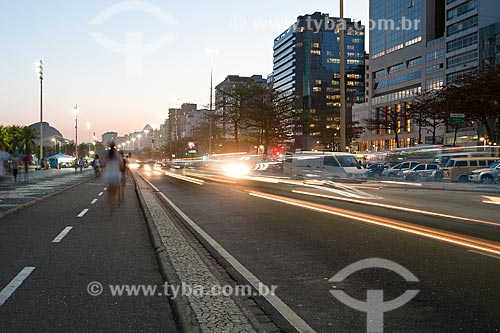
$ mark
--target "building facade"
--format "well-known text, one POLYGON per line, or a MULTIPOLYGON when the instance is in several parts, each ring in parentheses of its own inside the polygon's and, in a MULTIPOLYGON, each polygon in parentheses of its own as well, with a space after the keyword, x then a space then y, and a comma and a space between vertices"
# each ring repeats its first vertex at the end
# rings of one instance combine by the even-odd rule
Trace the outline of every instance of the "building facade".
MULTIPOLYGON (((298 17, 296 23, 277 37, 274 41, 274 57, 272 78, 273 88, 281 92, 283 97, 297 99, 298 103, 297 107, 303 112, 305 121, 302 125, 302 129, 296 133, 295 148, 310 149, 335 149, 335 142, 334 137, 338 132, 338 128, 340 124, 340 32, 341 24, 338 18, 330 18, 328 14, 317 13, 298 17)), ((346 18, 345 46, 346 92, 347 102, 347 122, 351 122, 351 106, 355 103, 360 103, 364 101, 365 86, 364 47, 365 31, 360 22, 355 22, 346 18)))
MULTIPOLYGON (((482 30, 491 43, 495 34, 494 22, 500 19, 490 14, 500 12, 500 2, 493 0, 370 0, 370 19, 377 24, 384 20, 392 20, 396 23, 392 27, 379 25, 371 31, 370 48, 370 82, 373 88, 372 95, 368 102, 354 107, 355 119, 379 119, 381 123, 395 115, 399 120, 398 132, 399 142, 395 142, 395 132, 386 129, 368 130, 354 143, 358 150, 385 150, 400 147, 412 146, 418 144, 418 135, 416 127, 409 118, 406 111, 415 96, 423 92, 441 88, 468 73, 479 66, 482 58, 494 58, 490 45, 487 52, 485 45, 480 36, 482 30)), ((456 136, 453 128, 442 128, 433 142, 431 133, 424 129, 422 143, 473 145, 477 144, 478 131, 477 123, 460 129, 456 136)))

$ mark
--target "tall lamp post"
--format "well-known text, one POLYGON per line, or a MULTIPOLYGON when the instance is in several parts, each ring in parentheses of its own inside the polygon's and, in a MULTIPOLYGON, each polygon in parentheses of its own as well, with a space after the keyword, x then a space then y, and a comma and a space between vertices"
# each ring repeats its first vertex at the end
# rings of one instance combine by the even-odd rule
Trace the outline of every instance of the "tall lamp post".
POLYGON ((136 138, 131 138, 131 139, 133 146, 132 150, 135 150, 135 144, 136 138))
POLYGON ((208 117, 209 125, 209 145, 208 154, 212 154, 212 126, 213 98, 213 70, 214 56, 218 54, 218 51, 214 49, 210 49, 206 51, 208 55, 210 55, 211 62, 210 73, 210 94, 209 113, 208 117))
POLYGON ((149 129, 145 129, 144 131, 145 135, 146 145, 148 142, 148 138, 147 140, 148 134, 150 131, 149 129))
POLYGON ((75 157, 78 158, 78 107, 76 104, 73 110, 73 114, 75 118, 75 157))
POLYGON ((142 135, 140 134, 137 135, 138 143, 138 148, 140 151, 141 147, 141 141, 142 135))
POLYGON ((91 134, 90 129, 91 131, 91 126, 90 122, 87 122, 86 125, 87 125, 88 135, 89 140, 88 143, 89 157, 90 159, 91 143, 91 134))
POLYGON ((39 165, 41 169, 42 167, 43 153, 43 64, 42 60, 39 60, 36 64, 36 68, 38 75, 39 73, 40 85, 40 119, 39 130, 40 148, 39 165))

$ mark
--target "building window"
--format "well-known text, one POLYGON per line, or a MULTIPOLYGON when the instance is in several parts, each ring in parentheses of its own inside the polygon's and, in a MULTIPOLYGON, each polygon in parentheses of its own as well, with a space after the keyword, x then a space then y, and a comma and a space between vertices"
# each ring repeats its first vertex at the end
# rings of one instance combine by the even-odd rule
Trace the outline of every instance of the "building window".
POLYGON ((444 81, 443 77, 435 77, 437 78, 433 78, 426 80, 426 84, 425 88, 427 91, 432 90, 437 90, 441 89, 444 85, 444 81))
POLYGON ((452 52, 457 50, 463 48, 476 44, 478 41, 478 34, 474 33, 457 39, 447 43, 447 52, 452 52))
POLYGON ((447 68, 451 68, 463 65, 466 65, 472 62, 477 61, 478 57, 478 52, 476 51, 472 51, 470 52, 464 53, 457 56, 453 57, 447 59, 447 68))
POLYGON ((458 33, 466 30, 470 28, 475 27, 478 25, 478 15, 471 17, 451 25, 447 27, 447 36, 451 36, 458 33))
POLYGON ((426 74, 431 74, 436 72, 444 68, 444 64, 442 63, 440 64, 438 64, 431 66, 426 67, 426 74))
POLYGON ((375 79, 376 79, 386 76, 386 70, 384 69, 382 70, 376 71, 374 74, 375 79))
POLYGON ((311 50, 311 52, 310 50, 311 54, 316 55, 321 55, 321 50, 311 50))
POLYGON ((407 67, 410 68, 415 67, 421 65, 422 59, 423 58, 419 57, 408 61, 407 63, 407 67))
POLYGON ((392 74, 400 71, 405 69, 405 67, 404 63, 402 63, 389 67, 388 72, 390 74, 392 74))
POLYGON ((427 53, 426 57, 426 61, 428 62, 439 58, 444 56, 444 53, 445 55, 444 49, 439 49, 432 52, 428 53, 427 53))

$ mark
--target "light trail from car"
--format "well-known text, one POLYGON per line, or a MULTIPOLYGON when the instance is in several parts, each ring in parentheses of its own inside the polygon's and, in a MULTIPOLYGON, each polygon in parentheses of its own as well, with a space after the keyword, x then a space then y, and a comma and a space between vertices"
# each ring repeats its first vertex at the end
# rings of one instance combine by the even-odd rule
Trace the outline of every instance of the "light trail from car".
POLYGON ((407 212, 420 214, 424 215, 454 219, 469 222, 479 223, 499 227, 500 223, 493 222, 476 219, 469 218, 458 216, 439 213, 406 207, 396 206, 385 204, 380 203, 363 201, 354 199, 331 196, 325 194, 321 194, 303 191, 298 190, 294 190, 291 192, 295 193, 334 200, 335 200, 348 202, 365 205, 378 207, 407 212))
POLYGON ((398 231, 440 241, 447 243, 496 255, 500 255, 500 243, 491 242, 476 238, 416 225, 391 219, 362 213, 355 212, 314 203, 255 191, 248 191, 249 195, 260 198, 290 205, 319 212, 333 215, 349 219, 398 231))

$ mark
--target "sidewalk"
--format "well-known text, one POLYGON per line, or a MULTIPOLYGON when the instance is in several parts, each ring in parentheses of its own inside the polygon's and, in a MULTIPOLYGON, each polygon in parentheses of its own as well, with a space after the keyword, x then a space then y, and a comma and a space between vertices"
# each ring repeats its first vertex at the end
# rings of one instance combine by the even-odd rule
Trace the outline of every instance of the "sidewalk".
POLYGON ((28 204, 32 203, 39 199, 51 194, 58 192, 66 188, 77 184, 82 181, 92 178, 94 174, 91 168, 84 169, 83 173, 77 172, 76 174, 73 169, 62 169, 58 170, 54 169, 33 171, 29 173, 29 180, 24 182, 24 172, 18 175, 18 182, 8 181, 0 184, 0 217, 6 212, 17 208, 21 208, 28 204))

